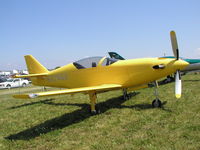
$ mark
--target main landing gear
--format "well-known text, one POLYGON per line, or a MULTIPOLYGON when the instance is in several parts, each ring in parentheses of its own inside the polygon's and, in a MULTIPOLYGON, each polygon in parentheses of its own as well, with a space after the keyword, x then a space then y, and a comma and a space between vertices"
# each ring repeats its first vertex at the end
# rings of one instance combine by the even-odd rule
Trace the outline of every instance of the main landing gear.
MULTIPOLYGON (((99 114, 100 112, 100 110, 96 107, 96 103, 97 97, 96 91, 91 91, 90 93, 89 91, 90 104, 91 102, 90 106, 91 114, 94 115, 99 114)), ((162 104, 158 97, 158 86, 157 82, 154 83, 155 87, 155 92, 156 100, 155 98, 152 102, 152 106, 155 108, 158 108, 162 106, 162 104)), ((124 100, 126 100, 130 99, 133 94, 128 94, 127 89, 123 89, 123 96, 124 100)))
MULTIPOLYGON (((92 115, 95 115, 100 114, 100 110, 99 107, 98 109, 96 105, 97 101, 96 103, 97 99, 97 96, 96 91, 92 91, 87 94, 89 94, 90 102, 90 111, 92 115)), ((128 94, 127 91, 127 89, 123 89, 123 96, 124 100, 126 100, 130 99, 133 94, 132 92, 132 94, 128 94)))
POLYGON ((136 95, 136 93, 134 92, 130 92, 129 95, 126 88, 124 88, 123 91, 123 99, 125 100, 129 100, 131 97, 136 95))
POLYGON ((127 89, 123 89, 123 99, 126 100, 130 99, 130 95, 127 93, 127 89))
POLYGON ((89 94, 90 100, 91 106, 90 104, 91 108, 91 114, 94 115, 101 113, 100 112, 100 111, 96 106, 96 101, 97 97, 96 92, 90 92, 89 94))
POLYGON ((154 93, 156 97, 157 98, 153 100, 152 103, 152 107, 155 108, 159 108, 163 105, 162 104, 158 97, 158 84, 155 80, 154 84, 155 88, 155 93, 154 93))

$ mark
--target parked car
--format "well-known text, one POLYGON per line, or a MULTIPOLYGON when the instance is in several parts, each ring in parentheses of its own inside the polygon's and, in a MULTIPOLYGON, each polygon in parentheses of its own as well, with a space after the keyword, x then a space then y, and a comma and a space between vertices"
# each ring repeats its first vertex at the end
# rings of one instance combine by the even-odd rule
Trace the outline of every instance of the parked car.
POLYGON ((3 89, 8 88, 8 89, 16 87, 24 87, 29 84, 29 81, 24 79, 18 78, 19 79, 15 79, 9 78, 11 79, 7 79, 6 81, 0 83, 0 89, 3 89))
POLYGON ((0 83, 7 81, 6 80, 6 78, 0 78, 0 83))

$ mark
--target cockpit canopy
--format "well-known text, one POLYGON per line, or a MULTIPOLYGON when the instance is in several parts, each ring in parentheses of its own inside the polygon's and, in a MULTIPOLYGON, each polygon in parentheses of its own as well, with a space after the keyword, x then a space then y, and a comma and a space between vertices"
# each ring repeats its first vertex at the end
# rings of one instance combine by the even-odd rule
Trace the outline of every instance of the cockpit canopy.
POLYGON ((79 60, 75 62, 73 62, 73 65, 78 69, 90 68, 98 66, 107 66, 112 64, 116 62, 117 61, 119 60, 115 59, 106 57, 95 56, 97 57, 90 57, 79 60))

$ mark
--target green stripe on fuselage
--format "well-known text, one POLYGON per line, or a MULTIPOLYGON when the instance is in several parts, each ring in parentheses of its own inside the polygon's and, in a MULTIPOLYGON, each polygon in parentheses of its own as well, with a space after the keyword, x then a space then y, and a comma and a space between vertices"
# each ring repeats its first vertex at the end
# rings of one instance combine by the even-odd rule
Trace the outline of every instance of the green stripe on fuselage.
MULTIPOLYGON (((200 59, 188 59, 180 58, 183 60, 189 63, 190 64, 200 63, 200 59)), ((165 57, 160 57, 163 58, 176 58, 173 56, 163 56, 165 57)))

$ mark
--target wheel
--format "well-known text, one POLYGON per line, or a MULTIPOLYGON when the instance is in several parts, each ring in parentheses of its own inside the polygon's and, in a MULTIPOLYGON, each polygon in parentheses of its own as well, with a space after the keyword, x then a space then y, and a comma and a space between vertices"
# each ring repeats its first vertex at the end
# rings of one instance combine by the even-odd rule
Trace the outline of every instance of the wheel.
POLYGON ((123 98, 124 100, 128 100, 128 96, 126 95, 124 95, 123 98))
POLYGON ((12 86, 8 84, 6 87, 6 88, 10 89, 11 87, 12 86))
POLYGON ((26 83, 24 83, 23 82, 22 87, 25 87, 26 85, 26 83))
POLYGON ((91 110, 91 115, 96 115, 97 113, 96 109, 95 111, 94 109, 92 112, 91 110))
POLYGON ((160 108, 162 104, 160 100, 158 99, 156 99, 152 101, 152 106, 155 108, 160 108))
POLYGON ((95 108, 97 109, 92 111, 90 110, 91 115, 97 115, 101 113, 100 110, 101 109, 95 108))
POLYGON ((123 99, 126 100, 128 100, 132 97, 130 95, 126 93, 126 94, 123 95, 123 99))
POLYGON ((128 94, 126 89, 123 89, 123 99, 126 100, 130 99, 129 94, 128 94))

